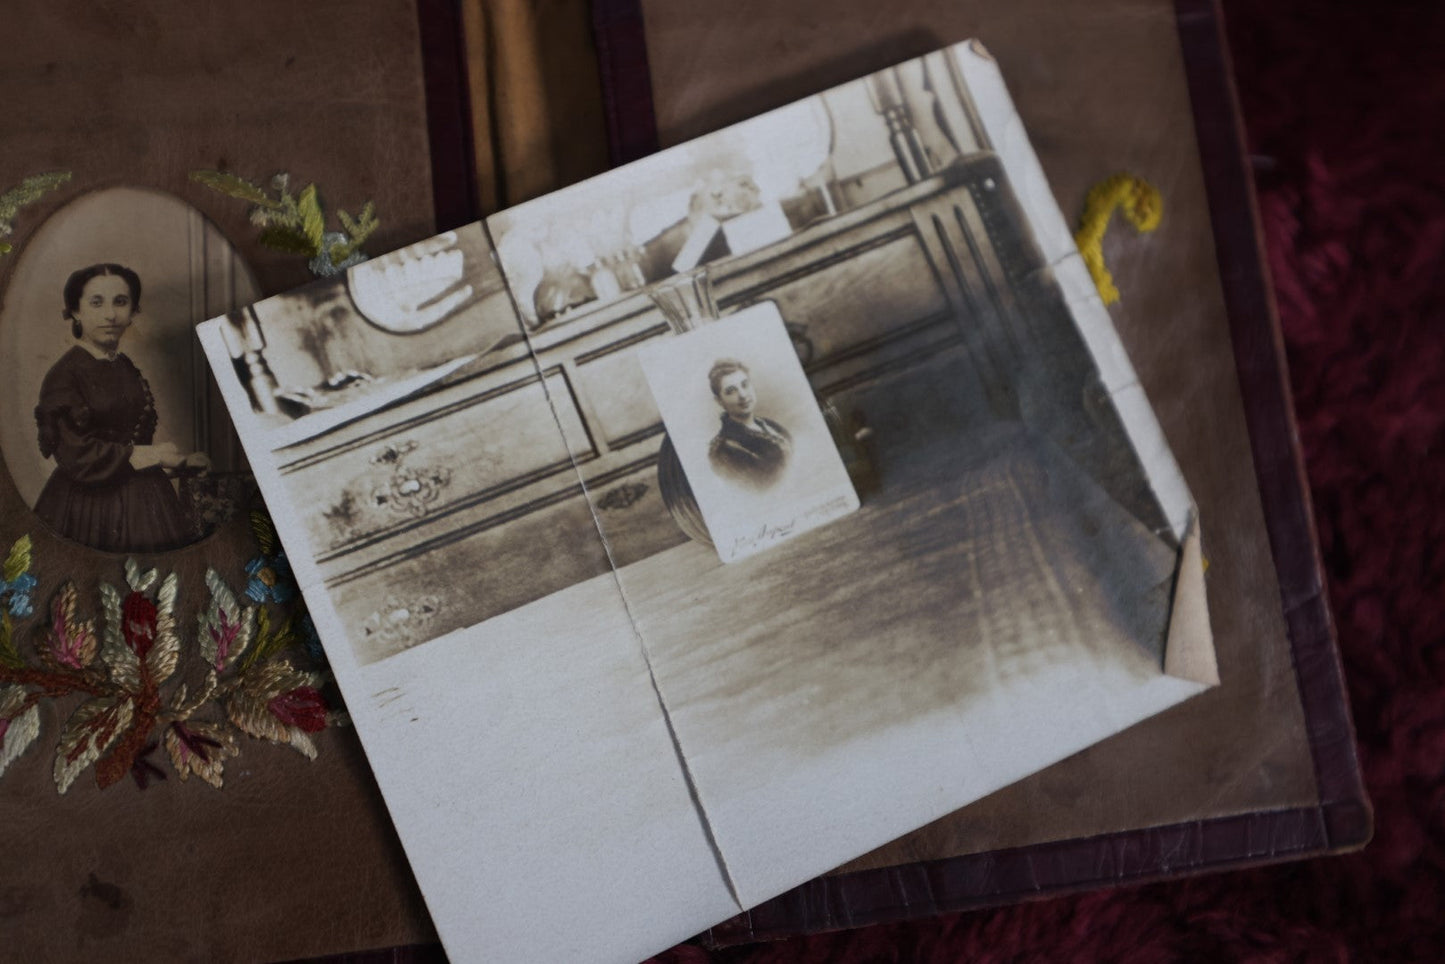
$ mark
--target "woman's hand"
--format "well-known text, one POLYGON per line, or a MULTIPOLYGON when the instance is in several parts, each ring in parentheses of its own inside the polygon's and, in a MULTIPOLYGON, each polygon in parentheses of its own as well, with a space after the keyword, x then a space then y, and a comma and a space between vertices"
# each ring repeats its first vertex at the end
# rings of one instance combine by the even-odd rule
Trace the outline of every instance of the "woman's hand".
POLYGON ((205 473, 211 469, 211 461, 205 452, 196 451, 185 454, 181 467, 192 472, 205 473))
POLYGON ((164 468, 175 468, 184 464, 186 457, 173 442, 166 442, 152 445, 137 445, 133 447, 130 463, 134 469, 141 470, 156 466, 164 468))
POLYGON ((170 472, 182 472, 190 474, 203 473, 210 470, 211 463, 207 454, 203 452, 182 452, 174 443, 167 442, 153 445, 134 445, 130 461, 133 468, 139 471, 154 466, 159 466, 170 472))

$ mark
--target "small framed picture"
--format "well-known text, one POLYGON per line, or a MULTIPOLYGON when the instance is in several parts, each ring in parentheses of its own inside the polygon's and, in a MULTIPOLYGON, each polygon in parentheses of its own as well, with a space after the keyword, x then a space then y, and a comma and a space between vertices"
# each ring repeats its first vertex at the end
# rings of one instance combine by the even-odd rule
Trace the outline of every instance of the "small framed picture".
POLYGON ((726 563, 741 559, 857 510, 859 501, 777 308, 772 302, 764 302, 687 333, 657 341, 638 353, 642 369, 720 559, 726 563))

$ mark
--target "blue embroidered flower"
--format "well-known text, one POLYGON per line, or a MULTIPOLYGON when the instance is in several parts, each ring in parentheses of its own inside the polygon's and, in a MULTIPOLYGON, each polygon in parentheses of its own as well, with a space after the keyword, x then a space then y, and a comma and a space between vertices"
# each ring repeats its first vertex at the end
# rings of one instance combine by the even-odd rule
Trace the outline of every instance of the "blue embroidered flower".
POLYGON ((37 584, 37 579, 28 572, 23 572, 12 581, 0 580, 0 601, 3 601, 10 615, 16 618, 26 617, 34 613, 30 595, 37 584))
POLYGON ((284 604, 296 596, 296 589, 289 563, 283 551, 271 556, 260 556, 247 563, 244 569, 250 577, 244 593, 257 603, 270 603, 284 604))

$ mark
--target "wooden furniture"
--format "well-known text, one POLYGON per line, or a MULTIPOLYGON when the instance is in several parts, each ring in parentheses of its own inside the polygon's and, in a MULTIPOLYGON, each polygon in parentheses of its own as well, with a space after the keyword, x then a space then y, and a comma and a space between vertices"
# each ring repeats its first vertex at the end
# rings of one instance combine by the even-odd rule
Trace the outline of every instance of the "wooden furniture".
MULTIPOLYGON (((680 543, 686 538, 666 512, 655 483, 662 423, 635 356, 638 347, 672 330, 645 290, 565 316, 468 366, 465 374, 281 452, 282 472, 302 503, 320 507, 307 521, 328 588, 368 660, 481 621, 680 543), (468 574, 451 594, 438 588, 437 569, 468 574), (594 536, 600 523, 609 547, 594 536)), ((1128 449, 1113 421, 1103 456, 1097 439, 1071 449, 1068 419, 1094 374, 1085 361, 1056 363, 1043 378, 1040 361, 1082 356, 1069 314, 1026 226, 995 156, 984 152, 864 206, 814 224, 771 246, 709 265, 714 297, 722 314, 768 299, 775 301, 797 341, 815 391, 846 409, 852 394, 875 381, 952 350, 963 352, 988 408, 997 416, 1033 418, 1098 478, 1128 449)), ((1157 528, 1159 518, 1151 496, 1125 488, 1114 495, 1157 528)))

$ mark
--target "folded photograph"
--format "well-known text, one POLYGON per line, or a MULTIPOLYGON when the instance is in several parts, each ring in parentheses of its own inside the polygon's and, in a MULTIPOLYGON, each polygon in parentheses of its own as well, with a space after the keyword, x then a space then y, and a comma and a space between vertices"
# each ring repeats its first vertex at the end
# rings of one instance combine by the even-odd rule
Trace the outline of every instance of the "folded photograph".
POLYGON ((1028 144, 992 57, 969 42, 882 71, 488 218, 485 222, 353 268, 346 275, 207 322, 200 333, 441 936, 454 959, 641 959, 1216 685, 1196 521, 1188 491, 1028 144))
POLYGON ((775 305, 765 301, 714 325, 678 337, 651 342, 639 352, 639 361, 667 430, 659 450, 659 473, 667 461, 682 471, 675 483, 692 493, 721 562, 747 557, 857 509, 857 496, 775 305))

